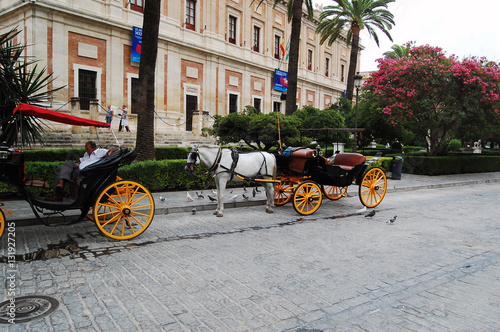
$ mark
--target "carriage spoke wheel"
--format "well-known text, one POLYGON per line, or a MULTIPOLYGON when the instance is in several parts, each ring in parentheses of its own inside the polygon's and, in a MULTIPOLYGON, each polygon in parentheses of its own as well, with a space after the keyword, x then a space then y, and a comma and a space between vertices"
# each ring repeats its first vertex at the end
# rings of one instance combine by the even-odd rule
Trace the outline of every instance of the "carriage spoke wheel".
POLYGON ((0 209, 0 238, 2 237, 5 227, 6 219, 5 221, 5 216, 2 209, 0 209))
POLYGON ((133 238, 144 232, 150 224, 154 216, 154 200, 147 188, 137 182, 124 180, 116 182, 106 187, 97 198, 93 210, 94 219, 98 227, 103 234, 113 239, 124 240, 133 238))
POLYGON ((372 208, 378 205, 383 199, 385 195, 387 187, 387 181, 386 176, 383 170, 378 167, 374 167, 367 171, 363 177, 361 183, 359 187, 359 197, 363 205, 369 208, 372 208))
MULTIPOLYGON (((88 219, 93 222, 94 222, 94 214, 91 206, 89 209, 89 210, 86 215, 87 219, 88 219)), ((98 213, 104 213, 107 208, 107 207, 106 207, 102 205, 99 206, 100 210, 98 213)), ((117 175, 115 181, 119 181, 123 179, 117 175)))
POLYGON ((294 191, 293 198, 293 205, 296 212, 302 215, 308 215, 312 214, 317 211, 321 204, 322 200, 322 192, 320 186, 314 182, 310 181, 306 181, 298 185, 294 191))
POLYGON ((341 198, 346 194, 348 186, 343 187, 324 185, 323 187, 323 191, 326 197, 331 200, 337 200, 341 198))
POLYGON ((293 191, 293 184, 290 182, 279 182, 275 184, 275 205, 279 206, 284 205, 289 202, 292 197, 293 191))

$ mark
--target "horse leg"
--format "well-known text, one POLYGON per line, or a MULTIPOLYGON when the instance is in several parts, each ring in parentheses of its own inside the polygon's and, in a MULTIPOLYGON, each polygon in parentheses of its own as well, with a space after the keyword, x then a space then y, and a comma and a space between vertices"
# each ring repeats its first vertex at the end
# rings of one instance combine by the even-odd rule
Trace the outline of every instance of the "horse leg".
POLYGON ((266 206, 266 212, 269 213, 274 213, 274 204, 275 188, 274 183, 270 182, 266 182, 264 185, 266 192, 266 199, 267 197, 266 206))
POLYGON ((214 214, 218 217, 223 217, 224 203, 224 193, 226 186, 227 180, 226 178, 221 176, 217 176, 215 180, 217 189, 217 208, 214 212, 214 214))

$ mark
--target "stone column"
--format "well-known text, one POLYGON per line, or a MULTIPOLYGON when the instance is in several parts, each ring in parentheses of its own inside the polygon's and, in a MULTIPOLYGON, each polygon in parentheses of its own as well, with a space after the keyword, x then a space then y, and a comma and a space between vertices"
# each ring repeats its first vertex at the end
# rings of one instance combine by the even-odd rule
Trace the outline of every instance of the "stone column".
POLYGON ((192 120, 192 132, 193 136, 200 136, 201 131, 200 124, 200 112, 198 111, 193 111, 192 120))
MULTIPOLYGON (((96 99, 91 99, 90 102, 90 119, 93 120, 98 120, 99 106, 99 101, 96 99)), ((93 134, 97 134, 96 133, 97 128, 92 126, 90 127, 89 128, 89 133, 93 134)))
MULTIPOLYGON (((80 117, 81 116, 80 107, 80 101, 79 97, 71 97, 71 115, 80 117)), ((73 125, 71 131, 72 129, 72 134, 81 134, 82 130, 82 127, 73 125)))

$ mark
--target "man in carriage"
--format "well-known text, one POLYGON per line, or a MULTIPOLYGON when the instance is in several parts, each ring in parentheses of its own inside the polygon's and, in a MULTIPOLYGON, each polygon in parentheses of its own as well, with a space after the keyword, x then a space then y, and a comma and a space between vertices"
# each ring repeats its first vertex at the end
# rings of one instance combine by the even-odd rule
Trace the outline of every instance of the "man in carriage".
POLYGON ((47 201, 63 201, 64 193, 63 189, 65 181, 74 181, 78 184, 81 179, 80 172, 83 168, 96 162, 108 154, 108 149, 97 148, 96 142, 92 141, 88 141, 85 145, 85 149, 86 151, 83 157, 81 157, 77 163, 72 160, 68 160, 65 164, 63 164, 58 174, 56 181, 55 190, 55 194, 51 196, 46 198, 47 201))

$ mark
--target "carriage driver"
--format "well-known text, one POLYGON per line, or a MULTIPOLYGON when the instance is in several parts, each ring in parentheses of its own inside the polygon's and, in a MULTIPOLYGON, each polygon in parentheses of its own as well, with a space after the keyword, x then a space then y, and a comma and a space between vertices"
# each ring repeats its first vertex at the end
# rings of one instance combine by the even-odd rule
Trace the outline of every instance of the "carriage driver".
POLYGON ((87 166, 92 164, 98 161, 108 153, 108 149, 97 148, 95 141, 88 141, 85 145, 85 149, 86 151, 83 157, 77 162, 70 160, 63 164, 58 174, 57 181, 56 179, 55 193, 53 196, 45 198, 48 201, 63 201, 64 192, 63 191, 64 181, 76 180, 77 184, 81 178, 80 171, 87 166))

